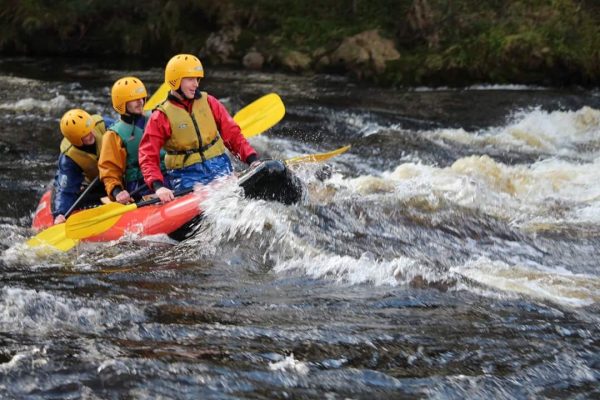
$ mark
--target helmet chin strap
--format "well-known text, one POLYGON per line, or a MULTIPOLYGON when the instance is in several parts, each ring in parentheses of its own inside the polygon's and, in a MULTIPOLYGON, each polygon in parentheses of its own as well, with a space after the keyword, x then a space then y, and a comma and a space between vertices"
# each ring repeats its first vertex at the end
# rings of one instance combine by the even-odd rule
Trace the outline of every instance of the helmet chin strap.
POLYGON ((127 123, 135 123, 135 121, 142 117, 143 114, 136 114, 130 113, 126 113, 121 115, 121 120, 122 120, 127 123))
POLYGON ((181 87, 179 87, 176 91, 182 98, 188 100, 197 99, 201 98, 201 92, 199 87, 197 88, 196 89, 193 98, 188 98, 181 89, 181 87))
POLYGON ((177 93, 184 99, 187 100, 193 100, 189 98, 188 98, 181 89, 181 87, 177 89, 176 92, 177 93))
POLYGON ((127 117, 134 117, 132 118, 138 117, 144 114, 143 108, 140 112, 132 112, 126 108, 128 107, 126 105, 125 112, 122 116, 127 117))

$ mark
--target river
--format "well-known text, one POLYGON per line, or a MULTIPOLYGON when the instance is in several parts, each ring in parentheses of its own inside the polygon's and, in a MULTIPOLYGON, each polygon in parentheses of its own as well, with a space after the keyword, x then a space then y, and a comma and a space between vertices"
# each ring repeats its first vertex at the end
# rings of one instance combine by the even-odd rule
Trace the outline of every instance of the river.
POLYGON ((139 76, 151 92, 161 84, 161 68, 132 69, 86 60, 3 58, 0 62, 0 397, 38 399, 74 398, 97 399, 146 398, 260 399, 539 398, 599 398, 600 394, 600 91, 590 89, 495 85, 449 88, 383 89, 324 74, 303 76, 207 68, 202 87, 235 111, 268 92, 279 93, 287 108, 286 118, 273 129, 250 140, 261 156, 281 159, 353 145, 349 152, 329 160, 324 178, 321 164, 303 164, 295 168, 308 190, 301 204, 289 206, 244 198, 228 185, 212 191, 204 202, 205 221, 199 233, 181 244, 164 237, 128 238, 108 244, 84 244, 67 253, 38 254, 22 244, 35 233, 29 227, 38 200, 54 174, 60 138, 58 122, 63 112, 75 106, 114 117, 109 98, 112 82, 127 74, 139 76))

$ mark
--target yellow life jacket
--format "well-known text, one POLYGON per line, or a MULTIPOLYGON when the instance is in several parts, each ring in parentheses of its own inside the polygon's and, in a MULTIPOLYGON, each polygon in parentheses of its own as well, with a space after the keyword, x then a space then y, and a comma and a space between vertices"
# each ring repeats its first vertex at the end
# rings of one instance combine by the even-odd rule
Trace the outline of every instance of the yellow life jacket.
POLYGON ((87 181, 91 181, 99 174, 98 167, 98 161, 102 144, 102 139, 106 129, 103 118, 99 115, 91 115, 94 122, 94 127, 92 131, 95 137, 96 153, 92 154, 84 151, 71 144, 66 138, 63 138, 60 147, 61 153, 71 158, 78 166, 82 168, 85 177, 87 181))
POLYGON ((167 116, 171 129, 171 137, 163 146, 167 153, 165 157, 165 164, 167 169, 179 169, 222 155, 225 151, 225 146, 219 133, 207 99, 207 92, 202 92, 201 98, 194 100, 191 114, 169 101, 162 102, 157 108, 167 116))

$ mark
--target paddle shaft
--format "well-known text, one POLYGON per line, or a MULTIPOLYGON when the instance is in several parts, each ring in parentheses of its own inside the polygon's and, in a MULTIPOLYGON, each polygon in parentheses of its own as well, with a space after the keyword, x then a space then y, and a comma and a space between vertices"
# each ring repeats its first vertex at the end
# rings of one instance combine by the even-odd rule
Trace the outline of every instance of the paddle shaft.
POLYGON ((64 215, 65 219, 68 218, 71 213, 76 210, 76 209, 82 202, 89 192, 91 192, 94 187, 98 184, 99 180, 99 176, 98 176, 94 178, 94 179, 83 192, 77 199, 64 215))
MULTIPOLYGON (((348 150, 351 147, 348 145, 330 152, 324 153, 320 153, 303 156, 295 157, 291 159, 283 161, 287 164, 288 162, 293 163, 312 162, 319 161, 323 161, 342 153, 348 150)), ((160 198, 155 198, 135 203, 137 209, 138 208, 154 204, 161 202, 160 198)), ((174 193, 175 198, 192 192, 194 188, 186 188, 188 189, 183 189, 174 193)))
POLYGON ((332 151, 324 153, 319 153, 311 154, 300 156, 293 157, 284 161, 288 165, 313 162, 322 162, 327 160, 333 157, 341 154, 345 152, 351 148, 351 145, 347 145, 332 151))
MULTIPOLYGON (((117 203, 109 203, 96 208, 82 211, 66 221, 66 236, 72 239, 84 239, 101 233, 111 228, 120 218, 124 214, 135 209, 161 202, 160 198, 156 198, 145 201, 124 205, 117 203)), ((349 146, 344 147, 327 153, 309 155, 305 157, 297 157, 293 159, 297 162, 309 162, 322 161, 348 150, 349 146)), ((188 188, 174 193, 177 197, 193 192, 193 188, 188 188)))
MULTIPOLYGON (((137 194, 139 193, 147 187, 147 184, 144 182, 143 184, 139 186, 131 192, 129 194, 130 198, 132 198, 137 194)), ((102 204, 106 204, 110 202, 112 202, 108 196, 105 196, 101 198, 101 202, 102 204)))
MULTIPOLYGON (((306 162, 324 161, 336 155, 338 155, 348 150, 351 146, 346 146, 330 152, 324 153, 310 154, 310 155, 294 157, 295 158, 283 161, 287 164, 290 164, 306 162)), ((137 208, 158 203, 161 201, 159 198, 155 198, 136 203, 137 208)), ((192 192, 194 188, 187 188, 174 193, 175 198, 192 192)), ((80 197, 81 198, 83 197, 93 184, 97 183, 97 177, 89 186, 86 190, 80 197)), ((140 190, 145 186, 145 184, 131 192, 134 193, 140 190)), ((70 213, 73 210, 69 210, 70 213)))
MULTIPOLYGON (((348 150, 351 146, 347 145, 330 152, 324 153, 309 154, 309 155, 295 157, 284 161, 287 164, 293 164, 307 162, 315 162, 324 161, 330 158, 343 153, 348 150)), ((155 198, 136 203, 137 208, 158 203, 160 202, 160 198, 155 198)), ((187 194, 193 191, 193 188, 187 188, 174 193, 174 196, 177 197, 187 194)))
POLYGON ((131 192, 129 193, 130 197, 132 197, 137 194, 139 193, 147 187, 147 184, 144 182, 143 184, 139 186, 131 192))
MULTIPOLYGON (((136 203, 137 208, 141 207, 158 203, 161 201, 159 197, 147 200, 136 203)), ((177 197, 193 192, 193 188, 188 188, 175 192, 173 196, 177 197)))

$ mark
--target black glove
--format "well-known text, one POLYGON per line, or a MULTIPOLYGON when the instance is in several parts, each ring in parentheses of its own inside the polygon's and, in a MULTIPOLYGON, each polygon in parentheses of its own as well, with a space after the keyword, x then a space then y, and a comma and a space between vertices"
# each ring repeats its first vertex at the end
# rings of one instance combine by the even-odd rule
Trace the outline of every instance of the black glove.
POLYGON ((249 166, 250 165, 256 161, 259 161, 259 158, 257 154, 255 153, 253 153, 247 158, 246 162, 249 166))

